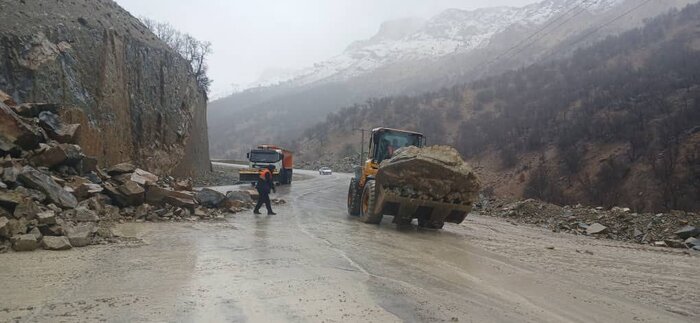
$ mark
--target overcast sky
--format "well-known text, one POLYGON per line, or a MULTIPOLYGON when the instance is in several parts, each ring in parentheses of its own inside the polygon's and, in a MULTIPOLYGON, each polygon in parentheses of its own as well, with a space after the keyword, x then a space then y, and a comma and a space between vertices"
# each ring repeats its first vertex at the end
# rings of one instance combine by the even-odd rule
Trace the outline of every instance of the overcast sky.
POLYGON ((210 59, 210 77, 214 80, 213 93, 227 92, 233 84, 244 85, 256 81, 267 69, 299 69, 340 54, 350 42, 371 37, 378 29, 381 23, 387 20, 406 17, 421 17, 428 18, 447 8, 459 8, 470 9, 482 7, 507 5, 520 6, 539 0, 236 0, 115 0, 136 17, 144 16, 160 21, 169 22, 180 30, 191 34, 198 39, 212 41, 214 53, 210 59))

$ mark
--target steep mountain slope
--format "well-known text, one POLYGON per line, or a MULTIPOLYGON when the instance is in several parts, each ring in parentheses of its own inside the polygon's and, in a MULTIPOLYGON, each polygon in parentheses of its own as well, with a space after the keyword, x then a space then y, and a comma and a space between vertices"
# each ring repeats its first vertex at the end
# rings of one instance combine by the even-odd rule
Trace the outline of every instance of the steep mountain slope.
POLYGON ((129 160, 136 162, 155 172, 189 175, 209 170, 206 112, 206 96, 198 86, 188 63, 169 48, 136 19, 111 0, 88 0, 56 1, 22 0, 24 1, 0 1, 0 90, 12 95, 17 102, 46 102, 59 104, 69 107, 61 112, 68 121, 82 124, 78 142, 88 154, 97 157, 106 164, 114 164, 129 160))
POLYGON ((426 21, 411 19, 395 21, 384 24, 373 38, 351 44, 343 54, 298 73, 289 80, 277 85, 253 89, 210 103, 210 136, 212 155, 219 157, 241 157, 249 146, 259 141, 283 142, 288 138, 298 136, 303 128, 323 119, 327 113, 371 97, 402 94, 416 94, 462 83, 543 60, 569 55, 573 49, 589 44, 607 35, 618 33, 640 25, 644 19, 697 0, 640 1, 610 0, 547 0, 522 8, 499 7, 467 11, 454 9, 448 10, 426 21), (606 23, 622 15, 613 24, 606 23))
POLYGON ((360 138, 354 129, 384 126, 414 129, 426 133, 430 142, 454 145, 476 166, 489 191, 502 195, 539 198, 561 203, 585 203, 609 206, 622 204, 639 210, 700 209, 700 62, 700 4, 694 4, 680 12, 674 12, 651 21, 643 28, 627 32, 618 37, 611 37, 592 47, 576 51, 571 58, 545 63, 475 82, 466 86, 457 86, 414 97, 398 97, 370 100, 367 104, 350 107, 328 116, 327 121, 309 128, 298 146, 301 158, 307 160, 334 160, 356 155, 360 138))

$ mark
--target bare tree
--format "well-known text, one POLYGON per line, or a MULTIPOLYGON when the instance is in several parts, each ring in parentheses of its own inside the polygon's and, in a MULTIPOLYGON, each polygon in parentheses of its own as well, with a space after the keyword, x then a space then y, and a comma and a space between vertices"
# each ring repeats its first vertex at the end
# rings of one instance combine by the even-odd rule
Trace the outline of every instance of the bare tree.
POLYGON ((199 87, 206 93, 208 93, 212 81, 209 78, 207 74, 208 70, 207 58, 213 52, 211 43, 206 41, 200 41, 188 34, 180 32, 168 23, 159 22, 142 16, 141 20, 144 25, 160 39, 181 56, 190 64, 192 74, 196 77, 199 87))

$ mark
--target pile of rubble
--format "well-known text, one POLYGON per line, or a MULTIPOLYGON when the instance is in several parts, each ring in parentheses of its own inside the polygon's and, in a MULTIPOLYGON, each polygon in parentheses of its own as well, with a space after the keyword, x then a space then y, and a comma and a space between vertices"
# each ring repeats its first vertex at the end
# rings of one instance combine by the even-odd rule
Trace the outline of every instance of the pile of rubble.
POLYGON ((96 159, 85 155, 80 147, 74 144, 76 135, 80 128, 80 124, 64 124, 57 115, 58 106, 49 104, 16 104, 4 93, 0 92, 0 182, 0 253, 11 248, 17 251, 30 251, 40 247, 51 250, 62 250, 89 245, 114 238, 109 226, 117 221, 188 221, 223 218, 225 213, 235 213, 252 207, 256 197, 253 191, 230 192, 226 195, 209 189, 193 191, 191 179, 176 180, 170 177, 161 178, 130 163, 123 163, 104 169, 100 168, 96 159))
POLYGON ((507 202, 499 200, 482 198, 475 210, 482 214, 507 218, 514 222, 532 224, 547 228, 555 232, 566 232, 576 234, 664 247, 681 248, 700 250, 700 214, 689 212, 676 211, 655 214, 645 213, 636 213, 627 208, 614 207, 610 209, 585 207, 580 205, 572 206, 559 206, 531 199, 514 202, 507 202))

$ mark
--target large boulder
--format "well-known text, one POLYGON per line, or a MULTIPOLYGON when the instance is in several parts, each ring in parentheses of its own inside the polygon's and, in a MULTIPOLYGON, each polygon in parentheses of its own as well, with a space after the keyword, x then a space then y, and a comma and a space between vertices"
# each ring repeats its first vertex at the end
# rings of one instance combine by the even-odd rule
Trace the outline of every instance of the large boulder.
POLYGON ((30 163, 37 167, 43 167, 52 168, 61 165, 69 165, 73 166, 78 164, 83 158, 82 152, 79 146, 68 144, 61 144, 49 148, 30 158, 30 163))
POLYGON ((137 206, 143 204, 145 200, 145 192, 144 188, 135 182, 131 181, 126 181, 123 185, 119 186, 118 190, 122 193, 128 206, 137 206))
POLYGON ((66 230, 66 235, 69 241, 73 247, 84 247, 89 245, 93 243, 93 238, 97 230, 97 226, 93 223, 85 223, 74 226, 68 227, 66 230))
POLYGON ((420 148, 411 146, 397 150, 393 157, 382 162, 376 177, 377 184, 395 192, 402 196, 414 198, 440 201, 470 205, 477 201, 480 188, 480 182, 471 168, 463 159, 456 149, 446 146, 435 146, 420 148))
POLYGON ((75 208, 77 205, 77 200, 74 196, 59 185, 49 176, 29 166, 25 166, 20 174, 18 178, 25 186, 38 190, 45 194, 50 201, 63 208, 75 208))
POLYGON ((12 248, 16 251, 31 251, 35 250, 39 247, 39 243, 35 235, 31 234, 24 234, 22 235, 14 236, 12 239, 12 248))
POLYGON ((41 211, 41 210, 37 204, 30 198, 24 198, 16 207, 12 215, 16 218, 25 218, 29 220, 34 220, 41 211))
POLYGON ((178 207, 183 207, 192 210, 197 204, 194 195, 186 191, 176 191, 170 190, 154 185, 148 185, 146 193, 146 201, 151 204, 158 205, 165 203, 178 207))
POLYGON ((42 248, 49 250, 56 250, 54 251, 63 250, 68 250, 72 248, 72 246, 67 237, 63 236, 46 236, 42 238, 41 243, 42 248))
POLYGON ((8 190, 0 189, 0 206, 5 207, 9 209, 13 209, 27 197, 27 196, 16 190, 11 190, 13 191, 8 190))
POLYGON ((130 176, 130 180, 137 183, 141 185, 146 185, 147 183, 151 183, 155 184, 159 179, 159 177, 151 173, 141 169, 137 168, 130 176))
POLYGON ((246 203, 253 202, 253 199, 249 191, 229 191, 231 192, 227 192, 226 197, 228 200, 236 201, 240 201, 246 203))
POLYGON ((136 166, 131 163, 125 162, 126 163, 121 163, 113 166, 108 169, 107 171, 108 175, 112 176, 117 175, 134 172, 136 170, 136 166))
POLYGON ((80 127, 80 124, 64 124, 61 120, 58 115, 49 111, 44 111, 39 113, 38 118, 40 121, 40 125, 46 132, 50 138, 60 143, 75 143, 75 137, 80 127))
POLYGON ((200 205, 210 208, 215 208, 219 207, 226 198, 224 194, 214 190, 206 188, 203 189, 195 193, 196 200, 198 201, 200 205))
POLYGON ((3 103, 0 103, 0 151, 9 152, 19 150, 31 150, 39 147, 39 143, 43 141, 43 136, 37 127, 32 126, 25 122, 10 108, 3 103))
POLYGON ((693 226, 685 226, 675 232, 675 235, 682 239, 686 239, 692 237, 696 237, 700 236, 700 229, 693 226))
POLYGON ((19 218, 21 219, 9 219, 9 223, 7 225, 7 231, 8 236, 13 236, 26 234, 28 231, 28 227, 30 223, 30 221, 24 218, 19 218))

